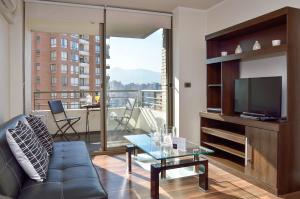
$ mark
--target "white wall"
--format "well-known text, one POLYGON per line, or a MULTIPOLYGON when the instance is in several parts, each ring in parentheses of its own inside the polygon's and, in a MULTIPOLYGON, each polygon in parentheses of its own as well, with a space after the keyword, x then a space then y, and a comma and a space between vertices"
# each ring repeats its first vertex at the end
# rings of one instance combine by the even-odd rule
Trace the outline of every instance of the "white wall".
MULTIPOLYGON (((224 0, 223 2, 205 11, 179 7, 173 11, 173 51, 174 83, 174 119, 175 125, 179 130, 180 135, 196 142, 199 141, 200 127, 199 112, 206 109, 206 69, 205 60, 206 54, 205 50, 206 46, 204 39, 205 35, 228 27, 245 21, 278 9, 287 6, 296 7, 300 8, 300 0, 253 0, 249 1, 235 0, 224 0), (193 88, 184 88, 184 81, 191 81, 193 88)), ((283 116, 286 116, 286 56, 281 56, 243 62, 241 64, 241 77, 282 76, 283 78, 283 116)))
POLYGON ((173 25, 173 50, 174 86, 174 119, 176 128, 179 129, 179 135, 188 139, 196 143, 200 143, 200 131, 199 112, 206 109, 206 70, 205 59, 206 55, 205 44, 206 22, 206 15, 204 11, 194 9, 178 7, 174 12, 173 25), (191 88, 184 88, 184 82, 191 82, 191 88))
MULTIPOLYGON (((231 0, 226 0, 207 11, 207 33, 211 33, 228 27, 245 21, 259 16, 284 7, 288 6, 300 8, 300 0, 272 0, 271 2, 268 0, 253 0, 249 1, 231 0)), ((241 77, 252 77, 277 76, 282 76, 283 80, 282 112, 282 116, 286 116, 287 102, 286 104, 287 94, 287 65, 287 61, 286 56, 277 56, 272 58, 254 60, 241 63, 241 77)))
POLYGON ((224 0, 223 2, 209 9, 207 13, 207 33, 211 33, 225 28, 245 21, 267 13, 278 9, 284 7, 289 6, 293 7, 300 8, 300 1, 298 0, 240 0, 224 0))
POLYGON ((23 112, 23 102, 22 79, 22 44, 23 38, 22 34, 23 26, 22 28, 23 18, 23 0, 17 0, 18 6, 14 19, 12 23, 8 23, 1 13, 0 14, 0 73, 0 89, 1 93, 0 108, 0 124, 10 119, 10 118, 23 112))
POLYGON ((1 59, 0 66, 0 90, 1 94, 0 107, 0 124, 9 119, 10 111, 10 81, 9 76, 10 72, 9 67, 10 69, 9 60, 9 41, 8 43, 9 37, 9 25, 8 23, 0 13, 0 61, 1 59))
POLYGON ((9 35, 10 57, 10 92, 11 90, 10 97, 10 118, 23 113, 23 4, 22 0, 18 0, 18 5, 17 10, 15 14, 14 23, 9 25, 9 35))

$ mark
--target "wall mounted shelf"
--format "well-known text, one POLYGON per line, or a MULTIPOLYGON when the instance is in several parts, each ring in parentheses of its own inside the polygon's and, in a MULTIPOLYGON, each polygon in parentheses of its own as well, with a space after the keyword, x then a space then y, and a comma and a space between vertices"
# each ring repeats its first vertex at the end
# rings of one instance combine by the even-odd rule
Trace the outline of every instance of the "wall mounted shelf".
POLYGON ((254 51, 246 52, 238 54, 233 54, 225 56, 218 57, 207 59, 206 63, 208 64, 212 64, 217 63, 229 61, 238 60, 256 59, 270 56, 275 55, 279 53, 286 53, 287 51, 287 45, 285 44, 281 44, 283 45, 271 47, 254 51))

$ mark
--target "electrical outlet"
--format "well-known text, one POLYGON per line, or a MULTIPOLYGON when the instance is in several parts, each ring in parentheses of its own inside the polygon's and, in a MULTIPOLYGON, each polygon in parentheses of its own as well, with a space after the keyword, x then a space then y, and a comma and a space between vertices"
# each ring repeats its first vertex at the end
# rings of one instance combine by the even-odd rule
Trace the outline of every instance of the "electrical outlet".
POLYGON ((191 82, 185 82, 184 85, 185 88, 191 88, 191 82))

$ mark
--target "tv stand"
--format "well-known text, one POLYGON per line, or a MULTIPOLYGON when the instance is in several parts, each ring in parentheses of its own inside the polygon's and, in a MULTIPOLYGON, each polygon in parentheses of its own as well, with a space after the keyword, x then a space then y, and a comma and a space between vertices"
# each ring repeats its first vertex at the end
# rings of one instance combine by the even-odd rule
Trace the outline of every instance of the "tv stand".
POLYGON ((300 9, 286 7, 278 10, 219 31, 206 36, 207 102, 208 111, 217 110, 221 113, 210 113, 204 112, 200 114, 201 118, 201 135, 200 140, 202 145, 215 149, 216 153, 208 157, 210 162, 244 178, 276 194, 285 194, 300 191, 300 182, 299 178, 300 168, 300 105, 299 101, 300 97, 299 87, 300 63, 300 56, 297 56, 300 48, 300 9), (286 88, 287 94, 286 102, 287 108, 286 121, 261 121, 270 118, 265 118, 261 117, 259 121, 240 117, 234 110, 235 97, 234 80, 240 78, 240 68, 243 61, 256 60, 261 58, 282 56, 286 56, 286 69, 287 73, 286 82, 286 88), (260 42, 262 49, 255 51, 251 50, 256 40, 260 42), (272 40, 281 39, 281 45, 277 46, 272 46, 272 40), (242 47, 243 52, 235 55, 235 50, 238 44, 242 47), (226 56, 221 56, 221 51, 225 51, 229 54, 226 56))
POLYGON ((284 146, 286 131, 286 122, 276 122, 256 121, 252 119, 244 118, 238 116, 229 116, 216 113, 202 112, 200 113, 201 123, 201 133, 200 137, 202 146, 214 149, 215 153, 210 155, 206 155, 207 159, 213 164, 250 182, 275 194, 281 193, 281 182, 280 177, 285 171, 283 165, 286 163, 283 157, 280 156, 283 145, 284 146))

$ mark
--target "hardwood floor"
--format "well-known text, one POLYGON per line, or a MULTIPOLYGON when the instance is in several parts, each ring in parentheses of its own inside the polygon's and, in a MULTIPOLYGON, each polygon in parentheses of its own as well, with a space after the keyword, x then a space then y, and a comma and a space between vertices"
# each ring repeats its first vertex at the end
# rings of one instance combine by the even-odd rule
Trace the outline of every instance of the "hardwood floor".
MULTIPOLYGON (((196 198, 219 199, 237 199, 241 198, 246 199, 294 199, 300 198, 300 194, 293 194, 282 197, 277 197, 249 183, 214 166, 210 164, 209 167, 209 191, 203 193, 198 187, 198 177, 188 177, 179 179, 160 182, 160 198, 165 199, 189 199, 196 198)), ((116 155, 114 156, 102 155, 93 157, 93 163, 100 168, 99 171, 102 183, 108 192, 109 198, 114 199, 150 199, 150 173, 137 165, 133 163, 133 169, 132 174, 127 174, 126 169, 126 159, 125 155, 116 155)))

